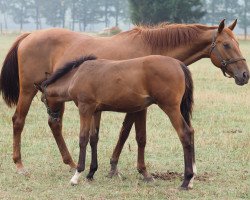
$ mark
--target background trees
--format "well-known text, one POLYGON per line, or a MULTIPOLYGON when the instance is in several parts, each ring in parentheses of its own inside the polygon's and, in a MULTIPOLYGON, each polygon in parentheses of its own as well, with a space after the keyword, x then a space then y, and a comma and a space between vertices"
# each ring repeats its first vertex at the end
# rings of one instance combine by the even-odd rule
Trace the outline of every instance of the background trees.
POLYGON ((131 22, 135 24, 155 24, 161 22, 188 23, 204 23, 213 25, 217 25, 220 20, 226 18, 228 22, 238 17, 240 26, 246 36, 250 25, 250 4, 249 0, 0 0, 0 29, 7 29, 11 18, 14 23, 18 24, 20 30, 25 29, 26 25, 38 29, 49 26, 65 27, 70 29, 83 31, 97 23, 99 27, 106 27, 117 26, 123 22, 131 22))
POLYGON ((190 23, 197 22, 205 14, 202 4, 200 0, 158 0, 157 1, 153 0, 129 0, 130 9, 131 13, 131 19, 133 23, 140 24, 140 23, 145 24, 153 24, 166 21, 170 22, 183 23, 190 23))

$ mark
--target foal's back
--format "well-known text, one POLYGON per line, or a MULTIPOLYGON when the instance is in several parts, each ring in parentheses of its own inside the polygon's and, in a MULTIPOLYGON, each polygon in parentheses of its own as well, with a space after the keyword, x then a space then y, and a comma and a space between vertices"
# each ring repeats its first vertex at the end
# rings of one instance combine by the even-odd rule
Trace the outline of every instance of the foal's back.
POLYGON ((127 60, 119 61, 115 61, 100 59, 86 62, 81 65, 73 77, 69 89, 69 93, 72 99, 78 99, 76 101, 95 105, 97 111, 109 110, 125 112, 134 112, 145 108, 153 103, 158 103, 158 101, 165 101, 166 95, 162 94, 168 94, 170 98, 175 98, 183 95, 185 88, 185 77, 178 60, 165 56, 153 55, 155 56, 150 56, 127 60))

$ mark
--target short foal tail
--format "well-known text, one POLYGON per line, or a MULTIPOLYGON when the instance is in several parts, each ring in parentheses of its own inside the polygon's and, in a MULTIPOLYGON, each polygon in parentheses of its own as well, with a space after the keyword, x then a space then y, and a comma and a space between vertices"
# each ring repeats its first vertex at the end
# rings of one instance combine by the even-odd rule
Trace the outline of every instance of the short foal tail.
POLYGON ((41 86, 44 87, 49 85, 55 82, 60 78, 69 72, 73 69, 78 67, 83 63, 86 61, 91 60, 95 60, 97 59, 96 56, 92 55, 89 55, 84 57, 78 58, 79 59, 67 63, 56 71, 46 80, 41 83, 41 86))
POLYGON ((26 33, 22 35, 14 42, 14 43, 10 49, 3 63, 3 66, 1 71, 0 80, 0 93, 2 93, 2 96, 4 100, 9 107, 11 107, 17 104, 19 96, 19 84, 18 63, 18 54, 17 56, 18 47, 21 41, 27 37, 30 33, 26 33))
POLYGON ((183 71, 185 75, 185 86, 186 84, 185 92, 182 99, 181 106, 181 110, 182 116, 183 116, 185 120, 189 127, 191 124, 191 122, 190 121, 192 116, 193 98, 193 82, 192 78, 191 73, 187 67, 182 62, 181 65, 183 71))

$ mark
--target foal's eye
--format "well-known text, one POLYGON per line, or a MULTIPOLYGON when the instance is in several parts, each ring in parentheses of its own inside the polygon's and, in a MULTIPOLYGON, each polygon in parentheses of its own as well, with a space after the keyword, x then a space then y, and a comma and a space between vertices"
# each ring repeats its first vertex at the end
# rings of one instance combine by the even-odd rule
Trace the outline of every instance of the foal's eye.
POLYGON ((230 49, 230 47, 231 49, 230 44, 226 43, 224 44, 223 45, 225 49, 230 49))

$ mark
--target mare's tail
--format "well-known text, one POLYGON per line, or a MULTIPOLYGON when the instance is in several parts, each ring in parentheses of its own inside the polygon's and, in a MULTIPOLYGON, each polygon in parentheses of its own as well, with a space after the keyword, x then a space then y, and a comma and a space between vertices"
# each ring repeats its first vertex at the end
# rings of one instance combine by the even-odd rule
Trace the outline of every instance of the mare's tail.
POLYGON ((0 77, 0 92, 6 104, 10 107, 11 107, 17 104, 19 96, 19 84, 18 63, 18 47, 21 41, 27 37, 30 33, 26 33, 24 34, 23 34, 19 37, 17 39, 12 46, 7 54, 3 63, 3 64, 0 77))
POLYGON ((181 106, 181 110, 182 116, 183 116, 185 120, 189 127, 191 124, 191 122, 190 121, 192 116, 193 98, 193 82, 192 78, 191 73, 187 67, 182 62, 181 65, 183 71, 185 75, 185 83, 186 87, 185 88, 185 92, 182 99, 181 106))

